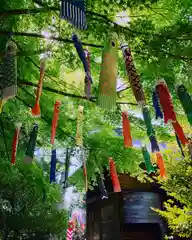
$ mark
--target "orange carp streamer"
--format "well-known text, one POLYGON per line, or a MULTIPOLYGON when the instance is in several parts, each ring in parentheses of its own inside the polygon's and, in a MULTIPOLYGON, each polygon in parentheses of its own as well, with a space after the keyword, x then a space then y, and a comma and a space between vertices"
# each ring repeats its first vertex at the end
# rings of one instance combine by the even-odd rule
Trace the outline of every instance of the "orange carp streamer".
POLYGON ((110 173, 113 186, 114 192, 121 192, 121 189, 118 177, 116 170, 116 168, 115 163, 111 157, 110 156, 109 161, 110 173))

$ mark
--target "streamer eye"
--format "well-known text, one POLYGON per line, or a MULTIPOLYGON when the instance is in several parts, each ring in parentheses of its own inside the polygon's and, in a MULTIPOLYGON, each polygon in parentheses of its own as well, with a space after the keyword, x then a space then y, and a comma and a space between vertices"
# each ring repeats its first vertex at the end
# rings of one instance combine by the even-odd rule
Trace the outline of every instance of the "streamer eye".
POLYGON ((180 90, 183 92, 185 90, 183 85, 182 87, 181 85, 180 90))
POLYGON ((8 45, 7 49, 8 51, 12 51, 14 48, 12 47, 14 46, 8 45))
POLYGON ((144 107, 143 110, 145 112, 149 111, 148 110, 147 107, 144 107))
POLYGON ((56 105, 56 110, 59 111, 60 110, 60 106, 58 105, 56 105))
POLYGON ((116 45, 114 41, 111 42, 112 47, 115 47, 116 45))
POLYGON ((37 131, 38 129, 38 125, 36 125, 38 124, 34 125, 34 130, 37 131))

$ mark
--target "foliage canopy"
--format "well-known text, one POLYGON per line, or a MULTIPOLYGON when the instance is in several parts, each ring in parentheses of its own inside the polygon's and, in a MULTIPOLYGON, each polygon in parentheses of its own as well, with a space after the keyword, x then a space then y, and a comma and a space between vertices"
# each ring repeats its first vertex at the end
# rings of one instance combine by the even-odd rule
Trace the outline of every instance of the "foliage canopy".
MULTIPOLYGON (((46 186, 49 191, 54 191, 54 188, 50 187, 39 177, 42 173, 34 163, 32 169, 25 169, 22 164, 11 168, 6 161, 10 158, 12 137, 14 130, 14 123, 19 122, 23 124, 18 150, 18 159, 23 159, 30 130, 34 122, 29 109, 34 104, 35 88, 26 84, 37 84, 39 76, 39 55, 44 54, 47 58, 46 74, 44 83, 44 87, 48 89, 43 91, 41 102, 42 118, 38 119, 39 131, 37 143, 39 147, 51 147, 49 142, 54 101, 62 100, 62 106, 57 133, 57 147, 75 146, 74 140, 76 125, 76 116, 77 106, 81 104, 85 106, 84 123, 84 145, 90 152, 87 163, 89 180, 95 180, 95 173, 102 166, 107 165, 107 159, 109 155, 113 156, 119 171, 139 175, 141 171, 138 166, 142 159, 140 150, 123 148, 123 139, 114 135, 114 128, 119 127, 122 110, 128 109, 131 123, 132 135, 134 139, 142 139, 144 143, 148 141, 143 120, 137 117, 138 109, 128 84, 123 57, 119 51, 118 76, 127 89, 118 94, 118 102, 122 103, 126 102, 129 104, 118 104, 116 111, 111 113, 98 108, 93 101, 89 101, 77 96, 83 96, 84 75, 81 63, 73 46, 70 41, 73 32, 77 32, 85 46, 89 48, 91 55, 91 69, 93 80, 92 95, 96 97, 100 70, 100 59, 104 42, 108 33, 114 31, 118 33, 120 41, 128 42, 132 50, 137 69, 145 91, 148 103, 153 114, 151 98, 151 91, 158 77, 165 79, 173 96, 173 101, 178 118, 184 129, 185 133, 190 133, 190 127, 175 93, 175 86, 180 83, 184 83, 190 92, 192 88, 191 80, 192 66, 192 19, 192 0, 181 0, 177 1, 169 0, 139 0, 135 1, 115 0, 103 0, 87 1, 87 12, 88 30, 79 32, 68 23, 60 19, 58 1, 54 0, 41 1, 37 0, 31 1, 20 0, 14 1, 1 0, 0 5, 1 10, 0 15, 0 51, 3 56, 5 44, 11 35, 18 47, 18 79, 19 89, 17 98, 9 101, 5 104, 1 118, 3 123, 4 133, 1 130, 0 141, 1 160, 0 175, 5 170, 11 174, 1 178, 2 186, 9 184, 11 188, 17 188, 16 179, 20 182, 19 186, 26 181, 37 194, 41 192, 41 187, 46 186), (60 92, 60 94, 50 91, 50 87, 60 92), (24 175, 31 173, 25 180, 22 174, 24 170, 24 175), (32 172, 36 180, 33 187, 32 172), (92 161, 95 161, 98 168, 93 167, 92 161), (24 14, 26 9, 31 14, 24 14), (42 36, 49 36, 49 40, 42 36), (2 140, 4 135, 6 144, 2 140), (50 39, 54 37, 58 40, 50 39), (39 180, 41 184, 37 185, 39 180)), ((161 125, 154 126, 159 142, 175 142, 170 126, 161 125)), ((72 181, 77 182, 77 185, 82 186, 81 172, 77 172, 72 181)), ((22 189, 17 189, 17 195, 22 194, 22 189)), ((179 169, 177 165, 173 170, 173 174, 179 169)), ((44 205, 45 210, 52 200, 44 205)), ((174 192, 170 184, 169 189, 174 192)), ((30 192, 26 195, 30 199, 30 192)), ((48 215, 40 216, 44 219, 48 215)), ((4 194, 9 196, 9 191, 4 194)))

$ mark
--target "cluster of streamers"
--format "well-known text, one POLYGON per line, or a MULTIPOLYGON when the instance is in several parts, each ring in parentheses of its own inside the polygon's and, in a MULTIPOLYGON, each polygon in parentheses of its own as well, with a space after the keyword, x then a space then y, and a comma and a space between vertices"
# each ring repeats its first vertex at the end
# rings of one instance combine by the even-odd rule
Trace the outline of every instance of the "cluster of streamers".
POLYGON ((153 166, 151 160, 149 152, 147 150, 146 146, 143 146, 142 149, 142 153, 144 158, 146 169, 148 174, 155 173, 156 171, 155 167, 153 166))
POLYGON ((83 30, 87 28, 86 18, 85 11, 85 0, 77 0, 79 1, 73 0, 62 0, 61 3, 61 18, 65 19, 66 20, 70 23, 75 27, 80 30, 83 30))
POLYGON ((40 102, 40 98, 42 93, 43 85, 43 81, 45 73, 45 59, 42 59, 40 62, 40 77, 37 88, 36 93, 35 105, 34 106, 31 110, 33 116, 36 117, 40 117, 41 115, 40 102))
POLYGON ((50 183, 55 182, 56 180, 56 174, 55 176, 56 168, 56 150, 54 146, 55 139, 57 126, 58 122, 59 116, 60 111, 61 103, 60 101, 56 101, 54 105, 53 117, 52 121, 51 138, 50 143, 51 141, 52 147, 51 161, 50 166, 50 183))
MULTIPOLYGON (((121 44, 121 48, 125 61, 126 68, 129 81, 132 91, 139 106, 141 107, 144 120, 147 130, 147 134, 151 143, 151 151, 156 153, 157 162, 160 155, 160 151, 159 146, 156 138, 154 129, 153 129, 151 117, 149 109, 147 105, 146 104, 146 100, 144 92, 141 84, 140 79, 135 66, 131 52, 130 48, 129 48, 128 44, 125 43, 121 44)), ((158 101, 158 97, 155 91, 153 93, 153 104, 156 114, 156 118, 163 118, 163 117, 160 106, 158 101)), ((164 164, 157 164, 160 169, 160 173, 162 176, 162 172, 164 172, 164 164)), ((150 156, 147 156, 147 152, 143 150, 143 155, 145 152, 144 158, 149 159, 148 162, 150 162, 150 156)), ((125 134, 124 136, 124 144, 125 142, 125 134)), ((149 165, 148 163, 148 167, 149 169, 149 165)))
POLYGON ((15 164, 16 160, 17 148, 19 139, 20 131, 22 124, 23 123, 17 123, 16 125, 15 132, 13 137, 12 148, 12 152, 11 163, 12 165, 15 164))
POLYGON ((161 80, 157 82, 156 87, 156 91, 158 95, 161 106, 163 110, 164 118, 164 123, 167 124, 169 120, 170 121, 172 122, 172 125, 179 139, 183 145, 187 144, 188 141, 187 140, 184 133, 182 128, 177 120, 175 110, 174 112, 174 108, 169 90, 165 81, 163 80, 161 80))
POLYGON ((122 111, 122 122, 123 128, 124 144, 125 148, 128 148, 133 146, 132 141, 131 131, 130 127, 130 123, 128 117, 128 113, 124 111, 123 113, 122 111))
POLYGON ((146 105, 146 101, 144 92, 142 88, 141 82, 140 81, 139 76, 136 69, 134 64, 133 59, 130 48, 129 49, 128 44, 124 43, 126 44, 121 44, 121 47, 125 61, 126 68, 128 77, 129 78, 129 82, 136 100, 139 106, 141 106, 146 105))
POLYGON ((116 168, 115 163, 111 157, 110 156, 109 161, 110 173, 113 186, 114 193, 115 192, 121 192, 121 188, 118 176, 116 170, 116 168))
POLYGON ((161 118, 159 119, 163 119, 163 114, 161 110, 161 108, 159 102, 158 96, 155 90, 154 90, 152 94, 152 98, 154 110, 155 110, 156 118, 156 119, 161 118))
POLYGON ((85 73, 85 84, 84 89, 85 95, 87 98, 88 99, 92 98, 91 97, 91 88, 92 80, 91 75, 90 60, 90 55, 89 51, 85 49, 84 51, 86 58, 88 66, 88 73, 85 73))
POLYGON ((25 162, 28 163, 32 163, 34 155, 34 154, 36 143, 38 131, 38 124, 35 123, 32 130, 30 134, 30 138, 28 143, 26 153, 24 159, 25 162))
POLYGON ((83 141, 83 113, 84 107, 80 105, 78 107, 77 119, 76 136, 76 145, 80 147, 81 153, 82 162, 83 166, 83 170, 85 182, 85 189, 87 192, 88 185, 87 174, 85 158, 84 154, 83 141))
POLYGON ((68 226, 66 234, 66 240, 73 240, 73 232, 74 226, 73 225, 73 221, 69 221, 68 224, 68 226))
POLYGON ((160 150, 155 136, 155 132, 153 128, 152 123, 150 112, 148 106, 144 106, 142 109, 142 112, 144 120, 147 130, 147 134, 150 140, 151 144, 151 151, 154 152, 159 152, 160 150))
POLYGON ((17 56, 16 58, 17 51, 17 47, 15 43, 13 41, 9 40, 6 45, 5 53, 3 57, 2 66, 1 64, 0 83, 0 113, 2 110, 3 104, 4 104, 6 100, 10 99, 16 96, 17 92, 17 56))
POLYGON ((116 94, 117 74, 117 69, 118 51, 117 34, 114 33, 110 36, 109 36, 104 46, 104 48, 102 56, 102 61, 101 66, 99 83, 98 94, 97 102, 98 106, 107 110, 114 110, 116 107, 116 94))
POLYGON ((185 113, 187 116, 188 121, 192 127, 192 99, 190 95, 187 90, 183 84, 182 84, 178 86, 177 87, 176 91, 183 108, 185 112, 185 113))

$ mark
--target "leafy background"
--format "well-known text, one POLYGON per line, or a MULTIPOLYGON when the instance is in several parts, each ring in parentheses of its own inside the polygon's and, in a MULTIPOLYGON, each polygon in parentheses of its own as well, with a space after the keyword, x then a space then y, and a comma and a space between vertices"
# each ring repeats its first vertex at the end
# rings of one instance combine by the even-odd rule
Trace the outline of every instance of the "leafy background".
MULTIPOLYGON (((143 161, 140 149, 123 149, 123 137, 115 136, 114 128, 121 126, 121 110, 128 110, 131 123, 131 131, 134 139, 141 139, 148 143, 143 120, 134 114, 139 111, 129 86, 122 54, 119 50, 118 71, 118 78, 128 87, 118 95, 117 102, 126 104, 119 104, 115 112, 105 112, 97 107, 94 102, 86 100, 78 96, 83 96, 84 76, 83 68, 71 40, 72 35, 75 31, 91 54, 91 69, 93 80, 92 95, 96 97, 100 70, 100 62, 103 45, 108 33, 115 31, 119 36, 119 43, 127 41, 132 50, 135 62, 147 99, 148 104, 154 117, 151 98, 151 93, 157 78, 165 78, 173 97, 173 101, 178 118, 183 127, 186 134, 190 134, 191 129, 175 93, 176 84, 183 82, 191 93, 192 89, 191 79, 192 67, 192 4, 190 0, 168 1, 169 0, 149 1, 142 0, 132 1, 86 0, 88 28, 86 31, 78 31, 65 21, 60 19, 58 1, 52 0, 43 1, 21 0, 14 1, 1 0, 0 5, 0 51, 2 57, 6 42, 11 36, 18 46, 18 82, 19 86, 18 97, 9 101, 5 104, 1 118, 0 144, 1 158, 5 163, 10 159, 12 138, 14 131, 14 123, 22 122, 22 131, 18 148, 18 162, 22 161, 28 140, 29 133, 35 120, 39 125, 39 131, 37 145, 41 147, 51 147, 49 143, 54 100, 61 100, 62 106, 57 132, 57 147, 75 146, 76 115, 78 104, 84 105, 84 145, 90 152, 87 163, 89 181, 94 181, 96 172, 103 166, 107 166, 107 158, 110 154, 115 160, 118 171, 140 176, 144 175, 138 165, 143 161), (44 81, 44 87, 49 89, 42 92, 41 103, 42 117, 38 120, 31 118, 30 107, 34 105, 35 87, 25 85, 29 83, 37 84, 39 77, 39 70, 40 58, 43 54, 47 56, 46 75, 44 81), (50 88, 58 90, 63 94, 53 93, 50 88), (93 167, 92 161, 97 163, 98 169, 93 167), (28 14, 24 14, 24 9, 31 9, 28 14), (49 40, 38 36, 49 36, 49 40), (94 134, 89 133, 96 130, 100 130, 94 134), (58 41, 50 39, 56 37, 58 41)), ((176 144, 173 132, 170 126, 161 123, 154 126, 159 142, 165 142, 169 144, 176 144)), ((83 188, 82 171, 80 170, 72 177, 71 182, 76 184, 81 190, 83 188)), ((177 168, 173 166, 171 171, 177 168)), ((170 162, 166 160, 167 166, 170 162)))

